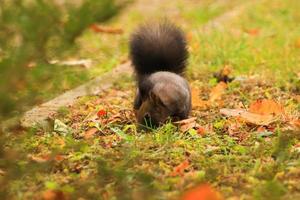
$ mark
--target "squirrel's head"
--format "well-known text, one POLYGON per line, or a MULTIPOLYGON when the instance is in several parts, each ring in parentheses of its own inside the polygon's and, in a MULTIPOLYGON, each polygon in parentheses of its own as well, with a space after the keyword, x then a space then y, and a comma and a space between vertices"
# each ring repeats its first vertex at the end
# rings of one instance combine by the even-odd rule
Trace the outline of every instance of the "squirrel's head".
MULTIPOLYGON (((174 102, 173 95, 168 95, 168 93, 164 94, 164 98, 161 98, 152 91, 149 94, 148 98, 143 101, 139 109, 137 110, 136 111, 136 115, 138 123, 147 127, 153 128, 158 126, 164 123, 169 120, 174 121, 176 121, 185 117, 183 113, 178 113, 178 106, 171 102, 174 102)), ((185 107, 185 105, 183 105, 179 107, 185 107)), ((177 104, 179 101, 176 99, 177 104)))
POLYGON ((154 94, 155 93, 150 92, 149 97, 143 101, 139 109, 140 110, 136 110, 136 115, 138 123, 145 126, 150 127, 156 127, 163 123, 167 121, 171 113, 167 106, 162 102, 160 98, 154 94))

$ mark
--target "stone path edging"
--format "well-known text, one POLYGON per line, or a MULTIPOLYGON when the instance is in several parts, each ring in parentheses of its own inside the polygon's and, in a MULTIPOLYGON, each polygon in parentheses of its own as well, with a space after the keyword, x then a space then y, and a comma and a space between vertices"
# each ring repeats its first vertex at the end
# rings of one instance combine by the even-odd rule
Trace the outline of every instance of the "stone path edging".
POLYGON ((131 74, 132 70, 130 62, 121 65, 117 67, 110 72, 105 73, 105 74, 90 81, 82 85, 63 94, 47 102, 33 108, 25 113, 21 119, 21 126, 27 128, 25 127, 30 127, 34 125, 42 123, 47 120, 49 116, 56 113, 58 109, 64 106, 69 106, 73 104, 79 97, 89 95, 97 94, 102 91, 112 86, 113 82, 119 78, 121 74, 131 74))

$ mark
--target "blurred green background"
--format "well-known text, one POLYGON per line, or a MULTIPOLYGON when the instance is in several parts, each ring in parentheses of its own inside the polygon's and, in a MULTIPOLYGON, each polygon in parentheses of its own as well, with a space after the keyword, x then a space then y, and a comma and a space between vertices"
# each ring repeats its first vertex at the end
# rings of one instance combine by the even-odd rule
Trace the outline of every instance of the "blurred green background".
MULTIPOLYGON (((33 105, 38 104, 89 79, 88 71, 81 67, 66 66, 50 63, 54 60, 67 60, 71 58, 80 59, 78 40, 88 29, 92 24, 105 22, 118 14, 123 7, 128 3, 124 1, 106 0, 98 0, 70 1, 56 0, 52 1, 44 0, 0 0, 0 108, 0 120, 18 115, 29 108, 33 105)), ((101 43, 101 41, 85 41, 91 43, 101 43)))

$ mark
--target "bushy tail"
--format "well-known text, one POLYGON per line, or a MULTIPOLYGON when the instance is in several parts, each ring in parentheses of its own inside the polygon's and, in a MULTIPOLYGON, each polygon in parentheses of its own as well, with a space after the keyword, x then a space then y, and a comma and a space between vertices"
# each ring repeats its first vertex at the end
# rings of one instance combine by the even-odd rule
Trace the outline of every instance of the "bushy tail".
POLYGON ((186 39, 184 33, 177 27, 169 22, 165 21, 160 23, 150 23, 140 26, 137 31, 132 34, 130 42, 130 52, 133 65, 138 76, 149 74, 159 71, 166 71, 173 72, 178 74, 182 74, 184 72, 188 55, 186 39))

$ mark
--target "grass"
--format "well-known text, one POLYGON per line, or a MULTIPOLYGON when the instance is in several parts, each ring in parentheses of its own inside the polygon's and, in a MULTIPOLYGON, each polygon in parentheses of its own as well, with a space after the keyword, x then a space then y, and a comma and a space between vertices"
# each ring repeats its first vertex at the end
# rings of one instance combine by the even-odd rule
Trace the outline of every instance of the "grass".
MULTIPOLYGON (((261 130, 259 126, 251 125, 226 118, 219 113, 220 108, 248 107, 250 103, 260 98, 275 99, 283 105, 287 114, 299 119, 299 82, 297 78, 300 48, 296 46, 300 33, 297 24, 300 16, 298 12, 299 4, 297 0, 275 0, 271 1, 260 1, 252 5, 238 17, 224 24, 224 30, 220 32, 216 30, 208 34, 194 29, 207 21, 231 8, 232 4, 213 4, 212 0, 197 6, 187 4, 184 8, 181 1, 175 5, 181 8, 177 20, 183 22, 183 28, 187 31, 193 30, 189 39, 191 55, 188 77, 193 88, 198 88, 201 99, 206 99, 210 91, 217 83, 212 74, 226 65, 232 66, 237 81, 228 84, 228 88, 222 97, 222 101, 205 109, 194 108, 192 114, 200 125, 205 128, 205 134, 199 134, 193 128, 184 133, 175 125, 168 123, 158 129, 145 131, 139 130, 134 121, 134 114, 131 109, 135 89, 133 79, 125 77, 108 90, 96 96, 90 96, 79 99, 76 104, 69 108, 61 108, 51 126, 34 127, 29 131, 15 130, 7 134, 6 142, 2 143, 0 169, 6 173, 0 176, 3 199, 46 199, 49 191, 74 199, 82 198, 91 199, 178 199, 183 192, 195 185, 208 182, 227 199, 296 199, 300 197, 299 179, 300 171, 299 146, 300 134, 297 130, 288 128, 285 123, 279 121, 261 130), (174 169, 187 160, 189 164, 181 174, 174 174, 174 169), (91 137, 86 137, 92 129, 91 137), (96 117, 99 110, 103 113, 96 117)), ((117 36, 113 35, 101 36, 87 31, 81 41, 103 41, 102 45, 95 43, 86 43, 81 55, 88 55, 88 50, 102 53, 89 55, 94 59, 106 64, 107 68, 90 70, 107 70, 116 63, 118 59, 127 53, 127 39, 129 31, 125 31, 125 35, 117 36), (117 48, 109 49, 110 45, 117 48)), ((132 29, 142 14, 136 11, 125 13, 124 21, 117 19, 111 22, 115 26, 128 22, 128 30, 132 29)))
POLYGON ((299 39, 300 31, 297 22, 300 16, 298 15, 299 1, 275 1, 270 4, 268 1, 263 1, 248 8, 245 13, 238 17, 234 20, 224 25, 224 31, 220 32, 215 32, 209 35, 203 34, 199 31, 195 34, 193 39, 197 45, 191 61, 191 69, 207 67, 214 70, 227 65, 234 67, 236 73, 264 74, 264 78, 270 78, 277 82, 286 83, 286 81, 295 75, 299 66, 299 59, 298 55, 300 50, 297 44, 299 39))

